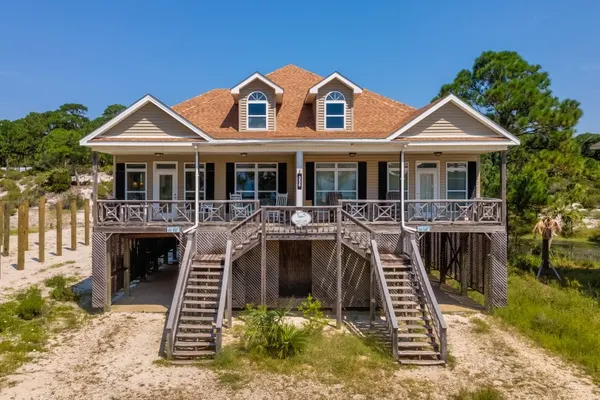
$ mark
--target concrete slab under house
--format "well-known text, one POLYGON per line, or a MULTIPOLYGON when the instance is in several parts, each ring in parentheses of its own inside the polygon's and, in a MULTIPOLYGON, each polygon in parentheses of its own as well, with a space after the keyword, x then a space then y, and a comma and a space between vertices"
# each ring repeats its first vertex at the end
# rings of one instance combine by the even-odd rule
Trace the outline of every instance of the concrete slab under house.
POLYGON ((114 190, 110 199, 94 199, 93 268, 93 307, 110 310, 116 292, 120 306, 145 302, 145 294, 129 288, 133 279, 161 294, 156 306, 169 310, 165 330, 167 357, 182 362, 213 358, 221 348, 222 329, 231 325, 232 312, 250 303, 276 307, 313 294, 335 317, 340 327, 346 310, 367 309, 373 321, 385 324, 394 359, 407 364, 444 364, 447 360, 446 327, 438 302, 442 292, 434 291, 429 278, 434 270, 442 285, 448 277, 460 283, 460 295, 472 289, 484 295, 486 308, 502 307, 507 303, 506 149, 520 143, 515 137, 452 94, 418 109, 369 91, 336 71, 325 78, 290 64, 268 74, 254 73, 228 89, 214 89, 171 107, 147 94, 113 119, 80 141, 92 149, 94 157, 94 185, 97 185, 98 152, 114 156, 114 190), (481 155, 500 153, 501 198, 481 198, 481 155), (171 284, 158 284, 160 275, 171 284))

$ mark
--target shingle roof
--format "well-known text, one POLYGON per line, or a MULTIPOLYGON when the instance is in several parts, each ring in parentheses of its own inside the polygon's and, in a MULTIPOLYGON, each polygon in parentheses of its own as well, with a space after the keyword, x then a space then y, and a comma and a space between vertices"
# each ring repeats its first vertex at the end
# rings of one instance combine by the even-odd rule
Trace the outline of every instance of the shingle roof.
POLYGON ((385 138, 421 113, 419 110, 365 89, 354 101, 354 131, 316 131, 313 107, 305 102, 308 90, 324 78, 294 65, 287 65, 265 76, 284 89, 283 102, 278 108, 276 116, 276 131, 265 132, 257 131, 238 131, 238 107, 235 103, 229 89, 215 89, 173 106, 174 110, 215 139, 296 139, 313 138, 317 139, 332 138, 385 138))

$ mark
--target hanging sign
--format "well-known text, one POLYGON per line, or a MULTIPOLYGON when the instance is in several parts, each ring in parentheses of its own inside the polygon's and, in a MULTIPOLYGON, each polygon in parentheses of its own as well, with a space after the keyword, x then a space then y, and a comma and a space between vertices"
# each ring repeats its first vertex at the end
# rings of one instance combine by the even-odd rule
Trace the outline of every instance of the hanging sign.
POLYGON ((291 222, 297 226, 298 227, 302 227, 306 226, 311 223, 312 219, 311 215, 303 211, 296 211, 291 217, 291 222))
POLYGON ((179 227, 167 227, 166 229, 167 233, 179 233, 181 230, 181 228, 179 227))
POLYGON ((431 226, 427 225, 423 225, 421 226, 417 226, 417 231, 420 232, 430 232, 431 230, 431 226))
POLYGON ((296 177, 297 183, 297 190, 302 190, 303 180, 302 169, 300 168, 298 169, 297 170, 297 179, 296 177))

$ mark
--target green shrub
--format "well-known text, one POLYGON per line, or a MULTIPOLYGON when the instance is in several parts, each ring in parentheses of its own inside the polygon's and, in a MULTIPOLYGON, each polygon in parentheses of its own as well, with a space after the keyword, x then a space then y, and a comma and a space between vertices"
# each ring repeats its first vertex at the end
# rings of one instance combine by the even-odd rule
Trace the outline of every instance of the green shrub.
POLYGON ((240 317, 246 323, 246 329, 243 338, 246 348, 249 352, 281 359, 288 358, 299 354, 305 350, 307 343, 308 335, 306 331, 299 329, 292 324, 284 322, 288 311, 278 310, 269 310, 264 306, 255 307, 248 305, 240 317))
POLYGON ((102 165, 100 167, 100 172, 105 173, 109 175, 113 175, 113 165, 111 162, 110 164, 102 165))
POLYGON ((9 169, 5 171, 4 176, 6 178, 14 181, 18 181, 22 179, 24 177, 25 173, 14 169, 9 169))
POLYGON ((17 300, 19 303, 17 307, 16 314, 22 319, 26 320, 30 320, 42 314, 44 305, 44 301, 42 297, 40 289, 34 286, 21 293, 17 296, 17 300))
POLYGON ((324 314, 321 309, 322 305, 320 301, 314 298, 309 294, 307 298, 302 302, 298 308, 298 310, 302 312, 305 319, 308 319, 304 324, 304 328, 308 333, 312 333, 320 331, 327 325, 327 320, 324 314))
POLYGON ((69 192, 62 196, 63 200, 63 208, 66 209, 70 209, 70 204, 73 199, 74 201, 75 199, 77 208, 80 209, 83 207, 85 199, 84 198, 81 194, 73 192, 69 192))
POLYGON ((110 194, 111 196, 113 189, 113 182, 111 181, 102 181, 104 182, 99 182, 98 187, 98 198, 101 199, 107 199, 110 194))
POLYGON ((71 173, 67 169, 63 168, 56 168, 49 173, 44 185, 45 189, 50 192, 63 192, 69 189, 72 181, 71 177, 71 173))
POLYGON ((77 295, 73 291, 67 279, 62 275, 56 275, 43 281, 47 287, 53 288, 50 293, 50 297, 55 300, 60 301, 73 301, 77 300, 77 295))
POLYGON ((14 180, 9 179, 5 178, 7 179, 2 179, 0 182, 0 187, 6 191, 19 191, 20 193, 20 188, 14 180))

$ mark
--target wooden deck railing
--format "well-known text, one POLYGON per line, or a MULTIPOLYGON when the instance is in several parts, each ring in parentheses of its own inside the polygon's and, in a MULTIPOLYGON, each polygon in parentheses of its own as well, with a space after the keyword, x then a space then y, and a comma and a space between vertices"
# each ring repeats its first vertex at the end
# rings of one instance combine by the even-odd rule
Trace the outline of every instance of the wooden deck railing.
POLYGON ((231 297, 232 289, 232 252, 233 248, 232 241, 228 240, 227 242, 222 280, 215 326, 216 334, 216 341, 215 345, 217 354, 221 350, 222 344, 222 329, 225 312, 227 309, 228 327, 232 328, 232 295, 231 297))
POLYGON ((171 359, 173 354, 175 337, 179 323, 181 303, 182 304, 186 288, 188 278, 195 254, 196 244, 194 233, 189 233, 188 235, 185 249, 172 301, 169 311, 165 327, 166 339, 167 342, 166 347, 167 358, 171 359))
MULTIPOLYGON (((467 223, 487 224, 501 224, 502 220, 501 211, 502 200, 496 199, 436 200, 405 200, 404 211, 406 224, 467 223)), ((347 213, 359 220, 370 223, 401 223, 401 216, 400 212, 401 200, 340 200, 340 204, 347 213)))
POLYGON ((447 326, 440 309, 426 272, 419 250, 415 233, 411 232, 404 232, 404 251, 410 258, 413 265, 413 269, 419 285, 427 300, 425 305, 430 316, 440 348, 440 353, 443 361, 447 361, 447 326))
POLYGON ((312 234, 335 233, 337 220, 337 215, 336 210, 340 207, 332 206, 317 206, 307 207, 285 206, 263 206, 264 214, 265 229, 268 234, 312 234), (296 226, 292 221, 292 215, 298 211, 302 211, 308 213, 311 218, 311 222, 304 226, 296 226))

